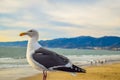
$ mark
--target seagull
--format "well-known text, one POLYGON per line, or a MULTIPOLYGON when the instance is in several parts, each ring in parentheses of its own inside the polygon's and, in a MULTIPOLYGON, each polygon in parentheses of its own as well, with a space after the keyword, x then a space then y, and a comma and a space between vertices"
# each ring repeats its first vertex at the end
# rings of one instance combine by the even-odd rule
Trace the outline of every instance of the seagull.
POLYGON ((38 42, 39 37, 39 33, 36 30, 33 29, 29 30, 30 31, 20 33, 20 36, 24 36, 25 35, 29 36, 27 47, 26 57, 29 64, 34 68, 38 70, 41 70, 42 68, 43 72, 43 80, 46 80, 47 76, 47 71, 62 71, 74 73, 86 73, 86 70, 76 66, 77 65, 72 64, 70 60, 66 57, 55 52, 42 47, 38 42))

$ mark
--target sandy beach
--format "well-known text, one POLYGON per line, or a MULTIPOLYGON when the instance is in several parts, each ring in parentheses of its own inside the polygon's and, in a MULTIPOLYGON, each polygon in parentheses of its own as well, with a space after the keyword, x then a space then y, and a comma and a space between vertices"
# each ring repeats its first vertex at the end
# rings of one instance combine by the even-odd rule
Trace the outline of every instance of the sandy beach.
POLYGON ((18 79, 23 77, 32 76, 32 75, 40 73, 40 71, 38 71, 34 69, 33 69, 30 67, 26 67, 24 68, 12 68, 0 69, 0 80, 18 80, 18 79))
MULTIPOLYGON (((76 74, 76 76, 71 75, 70 73, 62 72, 48 72, 48 76, 47 80, 120 80, 120 63, 115 63, 113 64, 108 64, 97 66, 92 66, 85 68, 87 71, 88 72, 84 74, 82 73, 76 74)), ((42 80, 42 74, 38 74, 31 76, 18 79, 20 80, 42 80)))
MULTIPOLYGON (((70 74, 72 73, 62 72, 57 71, 55 72, 48 72, 48 76, 47 80, 120 80, 120 63, 116 63, 112 64, 107 64, 96 66, 90 66, 85 68, 87 71, 87 73, 83 74, 85 73, 79 73, 74 76, 70 74)), ((0 71, 0 80, 42 80, 42 76, 41 72, 31 68, 32 67, 27 67, 23 68, 18 68, 2 69, 0 71)))

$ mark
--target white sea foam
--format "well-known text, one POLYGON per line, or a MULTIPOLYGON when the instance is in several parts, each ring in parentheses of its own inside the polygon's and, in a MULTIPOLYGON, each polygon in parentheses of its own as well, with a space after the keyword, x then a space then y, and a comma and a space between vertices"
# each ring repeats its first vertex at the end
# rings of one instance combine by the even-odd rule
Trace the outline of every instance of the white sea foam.
POLYGON ((26 62, 26 59, 20 59, 8 58, 0 58, 0 63, 22 63, 26 62))
POLYGON ((26 59, 21 59, 7 58, 0 58, 0 68, 6 68, 19 67, 23 67, 28 66, 26 59))
MULTIPOLYGON (((79 65, 86 65, 95 64, 102 63, 105 62, 103 63, 107 62, 105 63, 111 62, 120 61, 120 55, 64 55, 67 57, 71 60, 72 63, 79 65)), ((21 59, 7 58, 0 58, 0 68, 5 68, 20 67, 25 67, 29 66, 26 59, 24 58, 25 59, 21 59)))
POLYGON ((71 55, 67 56, 73 63, 81 65, 94 64, 102 63, 115 62, 120 61, 120 55, 80 55, 82 56, 74 55, 71 55))

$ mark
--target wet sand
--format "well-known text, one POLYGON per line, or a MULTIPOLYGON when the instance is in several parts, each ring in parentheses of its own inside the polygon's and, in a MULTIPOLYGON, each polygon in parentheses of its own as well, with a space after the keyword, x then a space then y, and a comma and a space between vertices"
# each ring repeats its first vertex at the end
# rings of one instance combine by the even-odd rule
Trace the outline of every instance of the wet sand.
POLYGON ((27 67, 23 68, 10 68, 4 69, 0 69, 0 80, 16 80, 20 78, 25 77, 32 76, 32 75, 40 73, 40 71, 38 71, 34 69, 33 69, 30 67, 27 67))
MULTIPOLYGON (((70 73, 64 72, 58 72, 60 71, 54 72, 48 72, 48 76, 47 80, 120 80, 120 63, 115 63, 113 64, 106 64, 98 66, 90 66, 85 68, 87 71, 87 73, 80 73, 76 74, 76 76, 71 75, 70 73)), ((42 80, 42 74, 40 73, 36 74, 35 74, 31 76, 25 77, 18 79, 19 80, 42 80)))

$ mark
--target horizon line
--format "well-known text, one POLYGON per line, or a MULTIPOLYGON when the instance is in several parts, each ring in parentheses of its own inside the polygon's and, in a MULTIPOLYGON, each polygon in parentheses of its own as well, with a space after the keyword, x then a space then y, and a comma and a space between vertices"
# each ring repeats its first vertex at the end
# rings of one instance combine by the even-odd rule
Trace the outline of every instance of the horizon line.
MULTIPOLYGON (((91 36, 76 36, 72 37, 63 37, 50 39, 47 39, 43 40, 45 39, 41 40, 37 40, 39 41, 43 41, 50 40, 58 39, 67 38, 65 39, 70 38, 71 38, 84 37, 91 37, 96 38, 109 37, 119 37, 120 39, 120 36, 103 36, 99 37, 91 36)), ((1 42, 18 42, 27 41, 29 40, 18 40, 14 41, 0 41, 1 42)))

